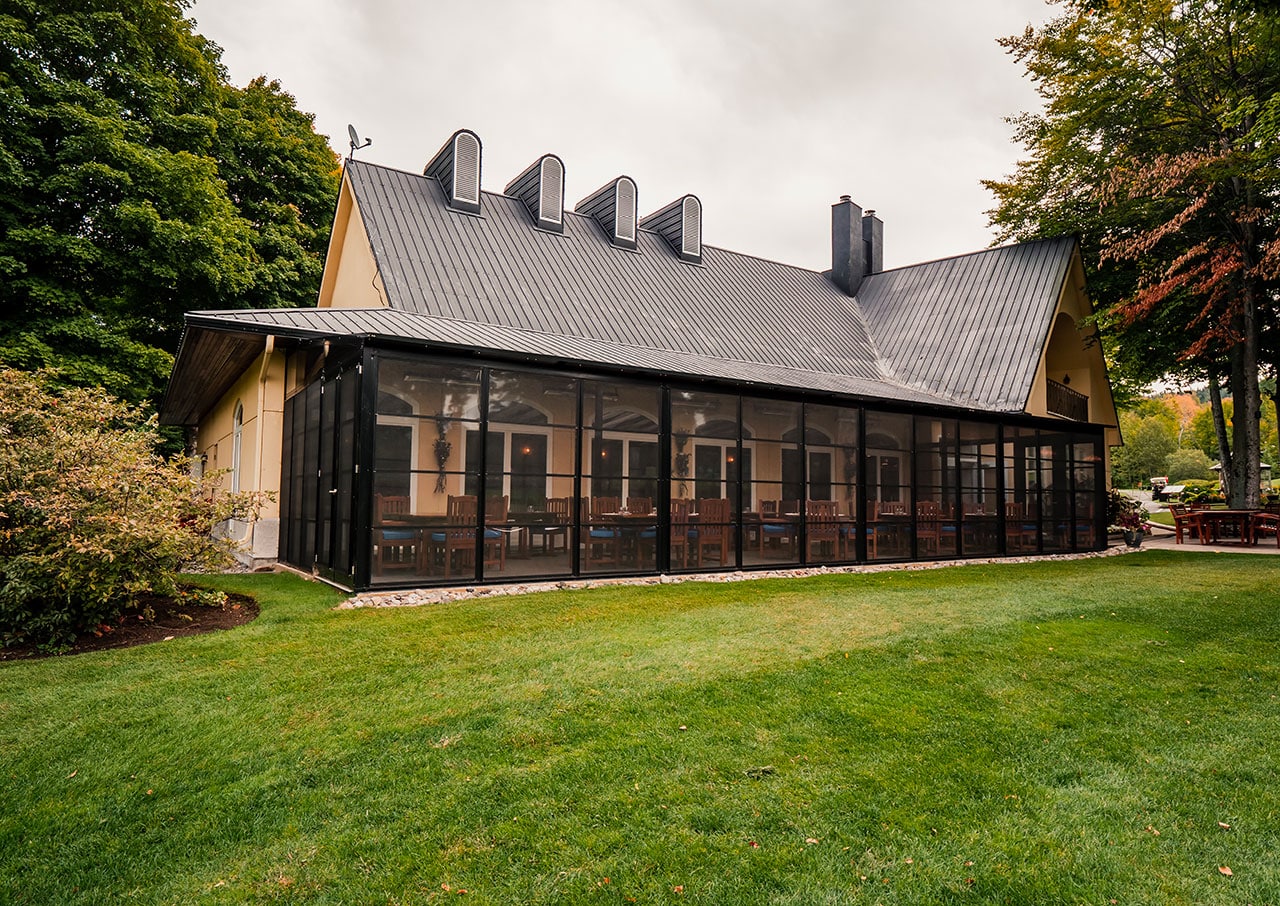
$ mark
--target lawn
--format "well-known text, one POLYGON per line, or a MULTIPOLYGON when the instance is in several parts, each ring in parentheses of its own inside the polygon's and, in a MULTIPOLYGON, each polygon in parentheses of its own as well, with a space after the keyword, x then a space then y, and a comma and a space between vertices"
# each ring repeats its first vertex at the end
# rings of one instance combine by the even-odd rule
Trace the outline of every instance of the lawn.
POLYGON ((242 629, 128 650, 0 665, 0 903, 629 903, 1275 903, 1280 897, 1280 613, 1275 558, 1150 550, 1115 558, 731 583, 599 589, 391 610, 335 611, 336 593, 289 576, 224 576, 210 583, 257 596, 263 615, 242 629))

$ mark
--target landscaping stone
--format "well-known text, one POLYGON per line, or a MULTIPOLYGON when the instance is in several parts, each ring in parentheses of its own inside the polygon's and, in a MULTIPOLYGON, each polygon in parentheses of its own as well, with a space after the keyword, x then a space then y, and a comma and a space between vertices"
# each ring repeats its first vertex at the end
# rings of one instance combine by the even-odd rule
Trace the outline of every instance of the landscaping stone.
POLYGON ((734 582, 776 578, 799 578, 821 575, 873 573, 897 570, 926 570, 965 565, 1001 564, 1086 559, 1130 553, 1131 549, 1121 546, 1092 552, 1030 556, 834 566, 825 565, 808 568, 795 568, 746 572, 706 573, 636 577, 606 577, 582 580, 552 580, 544 582, 474 586, 463 588, 419 589, 360 593, 338 605, 338 609, 417 606, 444 603, 472 598, 509 596, 560 590, 576 590, 596 587, 666 585, 694 582, 734 582))

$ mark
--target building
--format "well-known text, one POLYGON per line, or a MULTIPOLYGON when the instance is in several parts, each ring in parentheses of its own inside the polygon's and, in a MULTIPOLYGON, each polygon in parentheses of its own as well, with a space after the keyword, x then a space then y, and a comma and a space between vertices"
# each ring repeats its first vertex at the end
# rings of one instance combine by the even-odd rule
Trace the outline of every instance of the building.
POLYGON ((276 500, 256 524, 235 526, 256 562, 278 559, 353 589, 604 574, 649 573, 1072 551, 1104 546, 1107 447, 1120 441, 1101 349, 1078 325, 1090 311, 1077 242, 1063 238, 1012 245, 885 271, 882 220, 844 197, 832 207, 832 269, 814 272, 702 244, 700 199, 688 194, 639 218, 636 182, 621 175, 566 211, 563 162, 543 155, 499 193, 481 191, 481 142, 465 129, 453 135, 420 175, 352 160, 345 167, 318 304, 310 309, 190 312, 162 410, 164 423, 195 426, 207 468, 228 469, 229 487, 276 491, 276 500))

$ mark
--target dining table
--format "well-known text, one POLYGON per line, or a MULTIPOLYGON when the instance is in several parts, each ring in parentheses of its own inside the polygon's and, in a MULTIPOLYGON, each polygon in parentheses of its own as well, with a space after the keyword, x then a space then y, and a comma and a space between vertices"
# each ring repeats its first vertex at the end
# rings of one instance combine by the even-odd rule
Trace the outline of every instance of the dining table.
POLYGON ((1231 508, 1221 509, 1214 508, 1196 510, 1192 512, 1199 524, 1201 544, 1232 543, 1244 546, 1253 545, 1256 541, 1253 530, 1254 516, 1262 510, 1254 508, 1231 508))

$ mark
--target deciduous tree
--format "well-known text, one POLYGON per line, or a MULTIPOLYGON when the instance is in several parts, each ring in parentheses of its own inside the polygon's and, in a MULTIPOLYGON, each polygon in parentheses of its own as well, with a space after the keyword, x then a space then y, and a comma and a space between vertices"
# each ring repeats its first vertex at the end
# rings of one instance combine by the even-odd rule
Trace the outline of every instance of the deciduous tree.
POLYGON ((1037 84, 1046 104, 1043 112, 1024 114, 1015 121, 1029 156, 1010 180, 989 182, 999 203, 991 218, 1007 238, 1076 231, 1083 239, 1104 334, 1118 372, 1138 382, 1166 375, 1225 378, 1237 414, 1230 443, 1233 503, 1255 505, 1258 497, 1259 367, 1276 357, 1261 346, 1265 326, 1275 321, 1280 252, 1275 204, 1280 196, 1280 17, 1274 8, 1223 0, 1057 0, 1064 12, 1041 29, 1030 29, 1004 42, 1037 84))
POLYGON ((229 85, 218 48, 193 31, 184 0, 88 0, 66 5, 37 0, 7 0, 0 12, 0 246, 0 294, 6 306, 0 325, 0 362, 27 369, 54 365, 66 383, 102 386, 131 401, 156 398, 167 379, 186 309, 310 304, 314 299, 336 184, 336 157, 278 84, 258 79, 242 90, 229 85))

